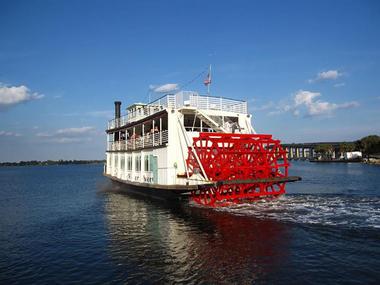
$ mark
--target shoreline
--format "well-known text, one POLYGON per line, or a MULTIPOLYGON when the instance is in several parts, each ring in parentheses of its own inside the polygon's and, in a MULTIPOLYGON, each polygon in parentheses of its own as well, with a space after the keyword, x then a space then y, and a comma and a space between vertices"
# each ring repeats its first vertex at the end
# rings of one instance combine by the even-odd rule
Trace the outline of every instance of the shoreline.
POLYGON ((359 163, 371 165, 380 165, 380 159, 376 158, 368 158, 370 159, 364 158, 366 159, 356 160, 326 160, 308 159, 289 159, 289 161, 307 161, 313 163, 359 163))
POLYGON ((44 161, 30 161, 10 162, 0 162, 0 167, 24 166, 43 166, 62 165, 75 165, 92 164, 96 164, 105 163, 105 160, 59 160, 57 161, 53 160, 48 160, 44 161))

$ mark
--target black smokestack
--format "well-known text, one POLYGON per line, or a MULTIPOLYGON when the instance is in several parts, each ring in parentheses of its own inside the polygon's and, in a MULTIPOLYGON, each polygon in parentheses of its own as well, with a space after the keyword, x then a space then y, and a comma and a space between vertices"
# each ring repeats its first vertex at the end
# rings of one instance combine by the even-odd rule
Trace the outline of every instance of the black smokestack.
POLYGON ((120 101, 116 101, 114 102, 115 106, 115 119, 119 119, 121 115, 120 111, 121 109, 121 103, 120 101))

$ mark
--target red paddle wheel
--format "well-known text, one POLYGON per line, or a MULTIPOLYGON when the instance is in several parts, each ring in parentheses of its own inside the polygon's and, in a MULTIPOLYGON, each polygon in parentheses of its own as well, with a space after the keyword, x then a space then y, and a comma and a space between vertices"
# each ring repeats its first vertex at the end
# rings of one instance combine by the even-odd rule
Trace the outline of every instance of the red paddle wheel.
POLYGON ((289 164, 286 156, 286 152, 281 146, 279 140, 274 140, 271 135, 210 133, 200 133, 199 137, 193 138, 193 146, 189 148, 187 164, 190 175, 199 173, 210 182, 197 190, 191 192, 191 199, 199 204, 210 206, 224 205, 233 202, 255 199, 263 197, 274 197, 285 193, 285 184, 288 180, 288 168, 289 164))

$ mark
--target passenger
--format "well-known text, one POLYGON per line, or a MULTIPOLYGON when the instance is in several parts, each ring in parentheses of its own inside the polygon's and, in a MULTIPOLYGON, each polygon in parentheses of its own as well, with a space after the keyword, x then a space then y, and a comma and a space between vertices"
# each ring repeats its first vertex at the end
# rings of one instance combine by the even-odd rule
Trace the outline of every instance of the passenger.
POLYGON ((235 133, 236 130, 238 130, 240 134, 241 132, 241 128, 238 123, 239 122, 235 122, 234 124, 233 122, 232 129, 232 133, 235 133))
POLYGON ((232 133, 236 133, 235 132, 238 128, 236 124, 237 123, 233 123, 231 129, 232 127, 232 133))
POLYGON ((224 123, 224 127, 228 133, 231 133, 232 131, 232 122, 229 120, 224 123))

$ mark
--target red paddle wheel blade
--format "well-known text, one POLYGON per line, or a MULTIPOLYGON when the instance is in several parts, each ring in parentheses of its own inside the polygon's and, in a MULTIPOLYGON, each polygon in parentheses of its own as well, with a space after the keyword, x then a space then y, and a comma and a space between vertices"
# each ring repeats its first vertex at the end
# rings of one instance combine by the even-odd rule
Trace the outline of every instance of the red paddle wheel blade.
POLYGON ((187 164, 190 174, 197 173, 206 174, 208 179, 212 182, 218 182, 192 192, 192 200, 199 204, 210 206, 221 205, 232 202, 238 202, 242 200, 246 200, 277 196, 285 193, 285 185, 287 180, 289 163, 286 156, 286 152, 281 146, 279 140, 274 140, 271 135, 253 134, 232 134, 200 133, 199 137, 193 139, 193 148, 189 148, 188 155, 187 164), (204 169, 203 173, 194 152, 195 152, 204 169))

